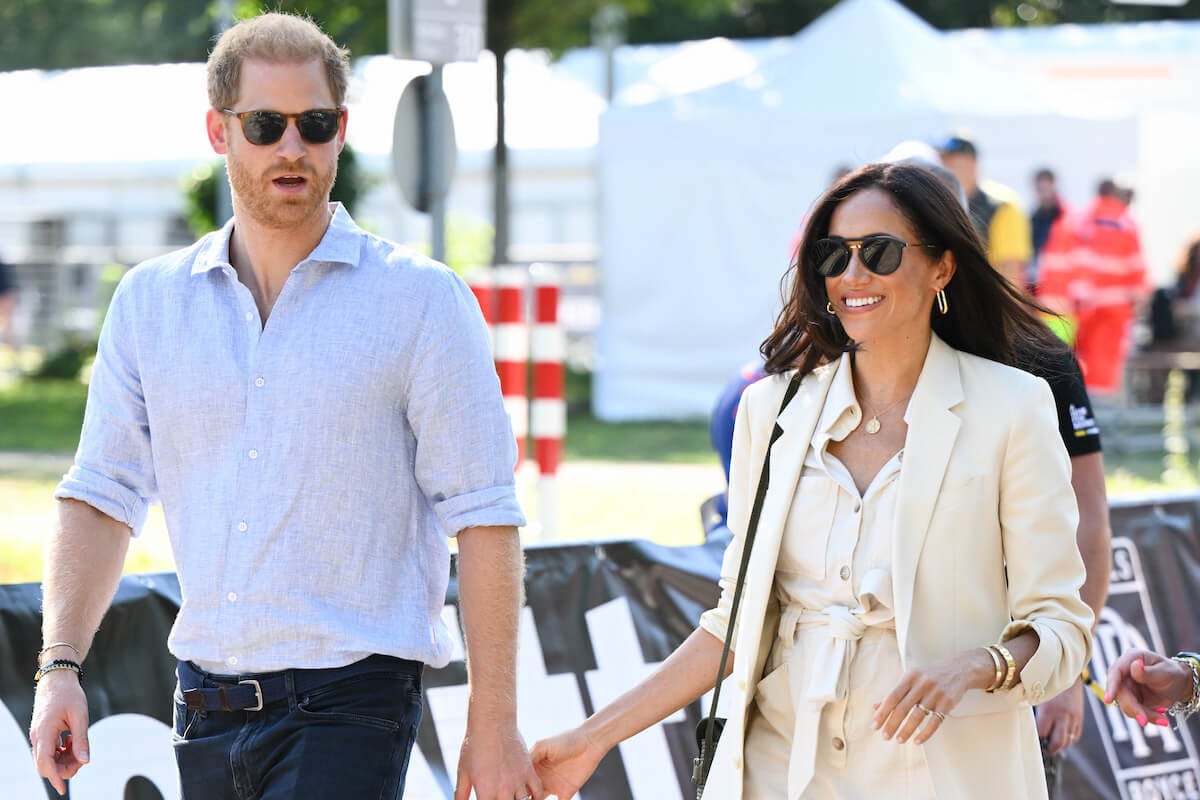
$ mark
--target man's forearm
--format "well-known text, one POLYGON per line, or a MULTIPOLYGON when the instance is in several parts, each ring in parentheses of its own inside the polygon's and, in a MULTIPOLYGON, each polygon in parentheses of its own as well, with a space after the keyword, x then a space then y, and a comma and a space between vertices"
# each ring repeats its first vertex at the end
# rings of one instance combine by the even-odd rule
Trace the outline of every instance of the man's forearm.
POLYGON ((517 530, 512 527, 497 528, 469 528, 459 533, 458 582, 466 645, 470 694, 469 721, 476 724, 515 723, 516 705, 516 644, 520 609, 523 602, 523 555, 517 530))
MULTIPOLYGON (((65 500, 59 502, 58 521, 47 544, 43 584, 43 636, 45 642, 68 642, 84 655, 90 647, 92 639, 115 594, 128 549, 131 532, 129 527, 81 502, 65 500)), ((68 650, 68 656, 55 651, 57 657, 73 657, 68 650)))

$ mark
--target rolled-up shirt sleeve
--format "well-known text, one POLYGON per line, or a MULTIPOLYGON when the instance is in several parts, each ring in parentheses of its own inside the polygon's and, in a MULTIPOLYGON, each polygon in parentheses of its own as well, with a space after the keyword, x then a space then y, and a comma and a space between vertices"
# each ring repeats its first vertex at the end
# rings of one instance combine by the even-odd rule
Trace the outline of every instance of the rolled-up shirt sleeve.
POLYGON ((156 500, 157 492, 146 407, 138 368, 135 338, 131 335, 134 313, 128 279, 122 281, 114 295, 100 335, 98 350, 92 371, 80 440, 73 464, 55 491, 55 498, 81 501, 112 518, 129 526, 135 536, 141 531, 150 504, 156 500))
POLYGON ((432 292, 423 317, 420 336, 409 375, 406 414, 416 440, 415 473, 418 484, 432 506, 446 535, 455 536, 466 528, 485 526, 522 526, 526 523, 515 493, 516 442, 503 402, 485 325, 476 300, 462 280, 448 271, 440 290, 432 292))
POLYGON ((1090 654, 1092 613, 1078 595, 1086 572, 1076 542, 1078 515, 1071 484, 1069 459, 1063 447, 1048 448, 1047 442, 1059 443, 1054 407, 1048 387, 1039 380, 1040 391, 1031 393, 1018 423, 1011 428, 1003 466, 1000 517, 1009 588, 1009 609, 1012 620, 1001 633, 1000 641, 1006 641, 1029 629, 1038 633, 1039 646, 1021 672, 1021 682, 1016 688, 1034 705, 1068 688, 1078 677, 1090 654))

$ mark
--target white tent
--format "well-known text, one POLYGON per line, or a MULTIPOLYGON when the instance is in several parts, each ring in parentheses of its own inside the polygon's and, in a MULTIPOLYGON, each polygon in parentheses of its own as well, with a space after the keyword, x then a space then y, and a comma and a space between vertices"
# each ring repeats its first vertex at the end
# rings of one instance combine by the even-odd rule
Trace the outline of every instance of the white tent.
POLYGON ((1093 118, 1069 115, 1019 75, 988 66, 892 0, 846 0, 791 39, 791 46, 763 61, 753 73, 721 85, 642 106, 612 108, 601 117, 599 149, 604 320, 598 335, 595 412, 608 420, 706 415, 722 383, 741 365, 753 358, 779 307, 779 288, 799 222, 838 165, 863 163, 879 157, 902 139, 934 139, 953 129, 967 127, 980 144, 982 168, 990 178, 1022 186, 1035 166, 1047 160, 1084 182, 1093 180, 1092 164, 1130 168, 1136 159, 1136 129, 1129 117, 1093 118))

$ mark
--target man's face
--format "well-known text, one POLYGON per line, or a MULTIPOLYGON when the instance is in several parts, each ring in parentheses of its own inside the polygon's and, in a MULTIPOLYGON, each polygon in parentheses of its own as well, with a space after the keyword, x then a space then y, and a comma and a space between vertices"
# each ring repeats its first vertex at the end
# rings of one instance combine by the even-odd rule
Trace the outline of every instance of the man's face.
MULTIPOLYGON (((239 120, 231 115, 224 114, 227 166, 236 209, 259 224, 272 228, 289 228, 323 215, 336 174, 338 155, 344 142, 345 131, 344 116, 337 135, 325 144, 314 144, 301 138, 295 119, 289 120, 282 137, 276 143, 256 145, 247 140, 239 120)), ((234 111, 265 110, 294 114, 314 109, 329 109, 335 106, 321 62, 314 60, 304 63, 274 63, 248 59, 242 64, 238 99, 234 111)))
POLYGON ((1056 188, 1053 179, 1042 177, 1035 180, 1035 190, 1039 204, 1047 206, 1053 204, 1056 198, 1056 188))
POLYGON ((966 153, 944 152, 941 156, 943 165, 953 172, 961 185, 970 192, 977 186, 977 166, 975 156, 966 153))

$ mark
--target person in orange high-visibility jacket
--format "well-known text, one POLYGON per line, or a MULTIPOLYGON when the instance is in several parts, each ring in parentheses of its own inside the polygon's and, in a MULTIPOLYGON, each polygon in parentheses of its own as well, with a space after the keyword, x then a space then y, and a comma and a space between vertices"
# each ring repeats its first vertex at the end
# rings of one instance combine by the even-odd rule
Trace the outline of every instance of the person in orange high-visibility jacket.
POLYGON ((1089 393, 1112 395, 1120 389, 1136 306, 1147 294, 1147 272, 1141 249, 1138 228, 1128 210, 1128 194, 1108 178, 1100 183, 1096 200, 1083 210, 1060 219, 1053 227, 1039 262, 1038 298, 1048 307, 1075 321, 1075 344, 1089 393))

